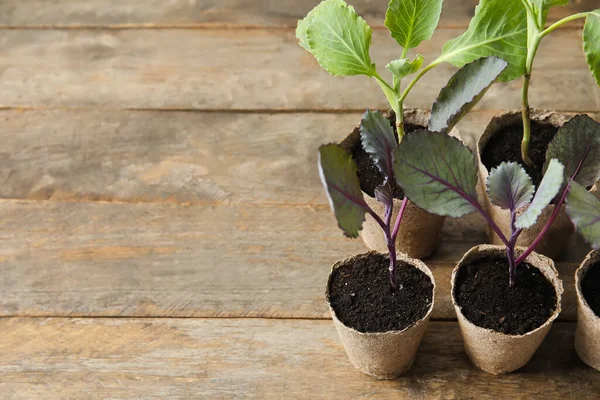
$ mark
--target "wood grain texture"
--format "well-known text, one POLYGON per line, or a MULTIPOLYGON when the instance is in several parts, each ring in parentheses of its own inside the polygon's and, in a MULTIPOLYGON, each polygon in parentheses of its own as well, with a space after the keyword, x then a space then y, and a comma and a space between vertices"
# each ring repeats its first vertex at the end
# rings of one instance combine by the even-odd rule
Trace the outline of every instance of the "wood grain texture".
MULTIPOLYGON (((279 27, 295 27, 297 20, 303 18, 309 10, 319 3, 319 0, 267 0, 260 1, 234 0, 124 0, 3 0, 0 4, 0 26, 14 27, 51 26, 55 27, 106 26, 133 27, 138 26, 149 27, 158 26, 191 27, 214 26, 241 27, 254 26, 279 27)), ((476 4, 477 0, 447 0, 444 5, 440 26, 466 27, 476 4)), ((350 0, 349 3, 374 27, 382 27, 389 0, 350 0)), ((549 22, 577 12, 593 10, 597 7, 596 0, 576 0, 567 7, 555 7, 550 10, 549 22)))
MULTIPOLYGON (((388 103, 375 82, 365 77, 332 77, 322 70, 311 55, 298 46, 292 30, 225 30, 221 29, 187 30, 43 30, 4 30, 0 39, 0 107, 85 107, 195 109, 206 110, 238 109, 251 110, 304 110, 386 108, 388 103)), ((547 37, 539 50, 532 82, 530 100, 533 107, 593 111, 600 109, 600 92, 588 70, 581 47, 581 33, 576 30, 560 30, 547 37), (555 49, 561 49, 559 58, 555 49)), ((407 100, 407 106, 428 108, 456 68, 443 64, 417 85, 407 100)), ((494 85, 479 105, 480 109, 519 108, 519 81, 494 85)), ((398 46, 386 31, 374 31, 371 54, 384 75, 383 65, 398 57, 398 46)), ((443 42, 460 34, 462 29, 440 29, 431 41, 424 42, 418 51, 431 61, 439 54, 443 42)))
POLYGON ((292 398, 330 399, 334 398, 349 399, 369 397, 385 399, 455 399, 531 399, 536 398, 595 399, 600 391, 600 382, 596 372, 579 361, 573 349, 574 323, 555 323, 547 338, 529 364, 514 374, 495 376, 478 371, 467 359, 457 324, 453 322, 434 322, 429 325, 413 367, 408 375, 392 381, 377 381, 360 373, 350 365, 331 321, 294 320, 92 319, 1 319, 0 327, 0 389, 4 399, 182 399, 222 399, 245 398, 271 399, 292 398))
MULTIPOLYGON (((0 316, 111 316, 330 318, 324 298, 325 283, 332 264, 337 260, 367 251, 361 241, 346 239, 338 229, 328 208, 321 206, 213 206, 209 205, 183 206, 164 204, 23 202, 5 200, 0 202, 0 316)), ((424 262, 434 271, 438 289, 433 319, 455 319, 450 297, 450 274, 455 264, 469 248, 485 241, 482 221, 476 214, 459 220, 447 219, 440 248, 424 262)), ((573 279, 574 271, 589 249, 574 237, 568 251, 558 265, 566 289, 562 318, 572 320, 575 314, 573 279)))
MULTIPOLYGON (((317 148, 321 144, 342 140, 360 120, 361 112, 325 114, 313 113, 272 114, 268 113, 161 112, 139 111, 71 110, 0 110, 2 148, 0 154, 0 198, 27 199, 44 199, 60 201, 89 201, 160 202, 198 204, 212 203, 237 205, 251 203, 278 205, 312 205, 325 206, 327 202, 317 172, 317 148)), ((469 113, 458 127, 465 142, 472 147, 489 120, 500 111, 488 110, 469 113)), ((600 113, 590 115, 600 121, 600 113)))

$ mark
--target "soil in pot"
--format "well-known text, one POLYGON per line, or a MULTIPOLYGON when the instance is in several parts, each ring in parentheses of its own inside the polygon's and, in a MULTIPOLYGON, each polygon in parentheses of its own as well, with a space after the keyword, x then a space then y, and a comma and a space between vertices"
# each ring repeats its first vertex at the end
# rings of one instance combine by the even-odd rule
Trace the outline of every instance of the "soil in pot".
POLYGON ((559 128, 551 124, 543 124, 532 120, 529 154, 534 166, 529 166, 524 163, 521 156, 521 142, 523 134, 523 128, 521 123, 507 127, 493 135, 485 146, 482 153, 482 162, 489 171, 503 162, 517 162, 522 165, 537 188, 543 176, 543 166, 546 160, 545 157, 547 148, 557 132, 559 128))
POLYGON ((461 267, 456 278, 455 291, 454 296, 464 315, 469 321, 478 326, 511 335, 522 335, 543 325, 553 315, 557 302, 556 292, 552 284, 540 270, 525 262, 521 263, 516 270, 516 284, 514 288, 509 288, 508 264, 506 258, 502 257, 487 256, 468 263, 461 267))
MULTIPOLYGON (((374 198, 374 190, 384 182, 384 176, 379 170, 369 155, 364 149, 360 140, 357 140, 351 149, 352 157, 356 161, 358 168, 357 174, 362 191, 374 198)), ((399 199, 403 199, 404 195, 402 190, 394 180, 392 183, 391 181, 394 198, 399 199)), ((426 129, 426 127, 407 123, 405 126, 405 133, 408 134, 420 130, 426 129)), ((394 132, 394 136, 397 142, 397 131, 395 125, 395 114, 391 112, 387 115, 394 132)))
POLYGON ((389 257, 385 255, 376 253, 370 253, 362 257, 356 257, 353 262, 342 265, 334 270, 330 279, 329 288, 329 302, 339 320, 347 326, 364 333, 386 332, 405 329, 425 317, 431 305, 433 292, 433 285, 429 276, 417 268, 399 260, 397 272, 399 288, 393 292, 390 284, 388 271, 389 257))
POLYGON ((600 261, 589 267, 589 268, 582 281, 581 285, 582 293, 586 301, 592 310, 596 315, 600 317, 600 261))

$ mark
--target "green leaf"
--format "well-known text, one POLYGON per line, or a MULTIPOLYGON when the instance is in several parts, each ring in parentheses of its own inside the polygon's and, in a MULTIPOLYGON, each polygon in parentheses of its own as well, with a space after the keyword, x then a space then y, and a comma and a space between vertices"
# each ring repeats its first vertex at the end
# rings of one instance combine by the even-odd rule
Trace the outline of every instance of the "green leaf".
POLYGON ((454 217, 459 217, 472 212, 476 210, 477 198, 476 188, 477 180, 477 166, 475 158, 471 150, 455 138, 438 132, 420 131, 405 136, 396 150, 394 166, 397 183, 402 187, 406 196, 419 207, 432 213, 454 217))
MULTIPOLYGON (((587 187, 592 185, 600 179, 600 124, 586 115, 577 115, 563 125, 559 130, 547 148, 546 157, 547 160, 556 159, 562 163, 565 167, 565 174, 567 178, 573 178, 574 174, 578 170, 575 181, 587 187)), ((545 168, 549 165, 546 163, 545 168)))
POLYGON ((343 76, 361 75, 374 76, 376 72, 375 65, 371 62, 369 51, 371 40, 372 30, 367 24, 355 11, 353 7, 349 6, 341 0, 325 0, 320 4, 303 20, 298 23, 297 35, 300 40, 300 45, 305 48, 314 55, 321 67, 332 75, 343 76))
POLYGON ((442 6, 442 0, 390 0, 388 8, 386 12, 385 25, 390 31, 393 38, 405 49, 409 49, 417 47, 422 40, 429 40, 438 24, 442 6))
POLYGON ((600 9, 592 12, 587 16, 583 31, 583 45, 588 65, 598 85, 600 86, 600 9))
POLYGON ((333 144, 319 146, 319 171, 322 183, 326 190, 330 205, 337 219, 339 227, 343 230, 344 234, 349 237, 357 237, 363 223, 367 206, 364 200, 357 175, 357 166, 351 155, 342 149, 339 145, 333 144))
POLYGON ((524 213, 517 217, 515 224, 516 228, 525 229, 534 225, 543 210, 552 200, 557 194, 562 186, 564 174, 564 167, 558 160, 552 159, 549 164, 544 176, 536 192, 532 202, 524 213))
POLYGON ((481 0, 475 10, 475 14, 470 23, 467 31, 460 36, 447 42, 443 47, 443 52, 438 61, 444 61, 460 67, 481 57, 495 56, 506 61, 510 64, 498 79, 502 81, 510 81, 524 74, 527 54, 527 19, 526 10, 520 0, 481 0))
POLYGON ((342 0, 335 1, 331 0, 328 2, 322 2, 310 11, 304 19, 298 21, 296 31, 296 35, 299 40, 299 45, 305 49, 310 52, 309 44, 308 43, 307 30, 310 23, 316 14, 320 12, 318 11, 329 3, 336 3, 340 5, 346 5, 342 0))
POLYGON ((408 75, 412 74, 418 71, 421 67, 424 59, 422 55, 417 54, 416 58, 412 60, 407 58, 395 60, 391 62, 386 65, 386 69, 399 79, 402 79, 408 75))
POLYGON ((479 59, 463 66, 449 81, 447 85, 442 89, 438 97, 433 105, 431 115, 429 121, 429 130, 446 133, 450 131, 479 101, 488 89, 507 66, 507 62, 496 57, 488 57, 479 59))
POLYGON ((566 211, 577 230, 594 249, 600 249, 600 201, 584 187, 572 181, 570 190, 567 197, 566 211))
POLYGON ((364 149, 370 156, 387 181, 389 177, 393 177, 393 153, 397 145, 394 133, 389 121, 383 114, 378 111, 371 111, 367 109, 363 116, 360 127, 360 131, 361 141, 364 149))
POLYGON ((499 166, 492 169, 487 179, 486 185, 488 194, 492 203, 504 209, 513 210, 517 210, 529 204, 534 194, 534 185, 522 166, 515 162, 502 162, 499 166))

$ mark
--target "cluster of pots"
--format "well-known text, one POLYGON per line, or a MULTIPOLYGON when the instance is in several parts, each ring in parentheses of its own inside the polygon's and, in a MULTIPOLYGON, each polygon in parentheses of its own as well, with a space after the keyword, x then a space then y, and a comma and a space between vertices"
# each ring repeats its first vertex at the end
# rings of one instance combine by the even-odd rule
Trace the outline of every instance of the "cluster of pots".
MULTIPOLYGON (((475 325, 463 313, 455 297, 456 278, 462 266, 480 258, 506 256, 506 251, 499 239, 490 229, 488 233, 489 244, 481 244, 470 249, 457 264, 452 273, 452 299, 467 355, 478 368, 491 374, 502 374, 512 372, 527 364, 543 340, 561 311, 562 282, 552 259, 560 253, 573 231, 573 227, 565 212, 564 205, 543 240, 525 261, 542 273, 555 290, 556 302, 553 313, 542 325, 524 334, 518 335, 507 334, 475 325)), ((393 379, 408 371, 414 360, 421 340, 426 330, 434 305, 434 296, 432 292, 430 307, 425 316, 403 330, 371 333, 360 332, 340 321, 330 302, 330 274, 326 295, 334 324, 352 364, 362 372, 378 379, 393 379)), ((397 239, 398 259, 423 272, 429 277, 435 292, 435 282, 432 272, 420 259, 429 256, 438 245, 440 234, 445 217, 431 214, 409 203, 397 239)), ((578 304, 578 322, 575 337, 575 349, 581 360, 600 371, 600 319, 589 306, 582 294, 581 282, 590 267, 600 262, 600 252, 590 252, 576 272, 575 281, 578 304)), ((481 155, 490 138, 507 127, 517 125, 521 120, 521 111, 510 111, 497 116, 492 119, 477 143, 477 156, 479 164, 479 184, 484 185, 489 172, 481 161, 481 155)), ((367 214, 361 236, 367 247, 377 252, 386 253, 387 248, 382 232, 374 220, 367 214)), ((483 186, 479 192, 482 203, 505 234, 510 234, 510 218, 508 212, 492 204, 483 186)), ((531 244, 554 210, 554 204, 549 204, 535 225, 523 232, 516 245, 525 247, 531 244)), ((559 127, 571 117, 558 113, 532 110, 532 121, 559 127)), ((409 108, 405 113, 405 123, 426 127, 430 111, 409 108)), ((340 145, 348 150, 360 138, 358 126, 340 145)), ((382 206, 372 197, 363 192, 366 201, 378 214, 383 212, 382 206)), ((351 261, 351 257, 334 264, 332 271, 351 261)), ((400 200, 394 199, 395 214, 400 208, 400 200)), ((460 138, 458 131, 452 130, 451 135, 460 138)), ((597 193, 598 183, 589 190, 597 193)))

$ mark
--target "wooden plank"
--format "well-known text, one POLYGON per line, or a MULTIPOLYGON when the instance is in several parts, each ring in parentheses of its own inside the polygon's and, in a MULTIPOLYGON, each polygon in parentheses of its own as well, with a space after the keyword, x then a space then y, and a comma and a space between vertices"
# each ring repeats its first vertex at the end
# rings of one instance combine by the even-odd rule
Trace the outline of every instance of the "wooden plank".
POLYGON ((129 399, 250 398, 269 399, 294 398, 333 398, 424 399, 457 398, 496 399, 566 398, 589 399, 597 398, 600 388, 597 372, 581 363, 573 349, 574 323, 555 323, 548 336, 529 364, 518 372, 503 376, 494 376, 477 370, 467 358, 457 324, 453 322, 434 322, 429 325, 413 367, 406 376, 390 381, 377 381, 360 373, 350 365, 331 321, 298 320, 94 319, 1 319, 0 324, 3 333, 0 337, 0 387, 4 399, 129 399))
MULTIPOLYGON (((36 27, 40 26, 65 27, 96 26, 139 27, 193 27, 216 26, 239 27, 257 26, 280 27, 294 27, 298 19, 303 18, 310 9, 318 4, 319 0, 267 0, 250 2, 242 0, 204 0, 200 1, 178 0, 163 1, 159 0, 130 0, 126 2, 115 0, 3 0, 0 4, 0 26, 11 27, 36 27)), ((477 3, 477 0, 454 0, 446 2, 440 25, 447 27, 466 27, 477 3)), ((352 0, 348 2, 374 27, 383 27, 388 0, 352 0)), ((549 22, 577 12, 588 11, 597 7, 596 0, 579 0, 566 7, 555 7, 550 10, 549 22)))
MULTIPOLYGON (((301 113, 262 114, 230 113, 79 110, 0 110, 2 150, 0 160, 0 198, 83 201, 166 202, 197 204, 216 203, 220 204, 327 205, 326 199, 316 170, 316 149, 320 144, 342 140, 360 120, 361 112, 343 114, 301 113)), ((473 147, 485 125, 499 111, 487 110, 469 113, 459 126, 460 133, 466 143, 473 147)), ((600 120, 600 112, 591 116, 600 120)))
MULTIPOLYGON (((367 251, 361 241, 343 238, 328 207, 243 205, 237 206, 181 206, 166 204, 25 202, 4 200, 0 202, 0 309, 0 316, 114 316, 330 318, 324 298, 325 282, 331 266, 337 260, 367 251)), ((452 319, 456 317, 450 300, 450 273, 455 264, 470 247, 485 241, 482 222, 476 214, 460 220, 449 219, 445 225, 442 243, 434 255, 425 261, 434 271, 438 287, 434 319, 452 319)), ((587 247, 574 238, 568 252, 558 265, 566 289, 563 319, 575 319, 573 276, 575 269, 588 251, 587 247)))
MULTIPOLYGON (((0 59, 0 107, 92 107, 127 108, 283 110, 343 109, 386 108, 386 100, 375 83, 365 77, 331 77, 319 67, 313 57, 298 46, 293 31, 257 29, 247 30, 202 29, 198 30, 10 30, 2 32, 0 59)), ((561 30, 548 37, 541 46, 536 62, 531 91, 532 107, 596 111, 600 108, 600 92, 590 74, 581 49, 581 33, 575 30, 561 30), (556 49, 561 49, 559 58, 556 49)), ((456 68, 444 64, 418 85, 407 100, 407 106, 429 107, 456 68)), ((479 105, 483 109, 519 108, 519 81, 494 85, 479 105)), ((386 31, 374 31, 372 56, 384 74, 383 65, 398 56, 398 46, 386 31)), ((443 42, 462 33, 461 29, 441 29, 431 41, 423 43, 419 50, 428 61, 439 55, 443 42)))

